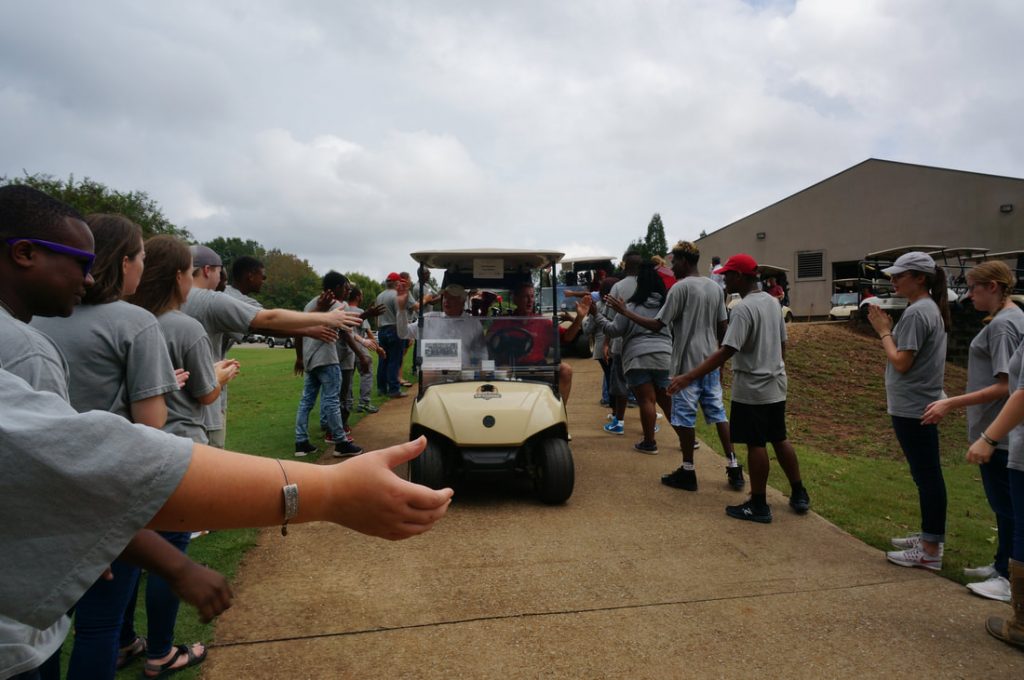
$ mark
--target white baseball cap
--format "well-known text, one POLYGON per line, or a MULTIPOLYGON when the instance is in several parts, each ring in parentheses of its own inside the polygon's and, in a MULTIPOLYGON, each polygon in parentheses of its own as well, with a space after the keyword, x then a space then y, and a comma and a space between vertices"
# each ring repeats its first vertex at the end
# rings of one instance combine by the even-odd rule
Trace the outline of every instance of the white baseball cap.
POLYGON ((936 265, 932 257, 923 252, 917 251, 912 251, 900 256, 891 266, 882 270, 886 275, 890 276, 908 271, 916 271, 926 273, 935 273, 936 265))

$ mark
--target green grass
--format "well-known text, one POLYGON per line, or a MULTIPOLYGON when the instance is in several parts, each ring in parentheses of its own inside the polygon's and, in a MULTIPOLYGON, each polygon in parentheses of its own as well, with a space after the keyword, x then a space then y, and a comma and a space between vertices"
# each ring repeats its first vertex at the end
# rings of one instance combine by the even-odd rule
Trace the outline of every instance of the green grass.
MULTIPOLYGON (((294 350, 253 348, 235 348, 228 354, 241 362, 241 374, 229 387, 229 401, 227 439, 227 449, 272 458, 293 459, 295 415, 304 379, 293 374, 294 350)), ((224 574, 229 580, 233 579, 243 556, 256 542, 257 530, 217 531, 191 542, 188 553, 191 559, 224 574)), ((208 643, 214 638, 214 624, 201 624, 194 609, 186 605, 181 607, 176 624, 175 644, 189 644, 196 641, 208 643)), ((137 633, 145 636, 146 622, 143 579, 135 618, 137 633)), ((136 679, 141 675, 142 662, 134 662, 116 675, 119 680, 136 679)), ((310 438, 316 442, 320 435, 315 407, 311 415, 310 438)), ((69 636, 63 648, 62 668, 66 671, 74 636, 69 636)), ((174 674, 181 680, 200 677, 201 666, 174 674)), ((408 380, 411 376, 411 350, 406 356, 403 373, 408 380)), ((365 414, 355 413, 350 416, 349 425, 357 424, 365 414)), ((373 400, 376 405, 385 400, 374 396, 373 400)))

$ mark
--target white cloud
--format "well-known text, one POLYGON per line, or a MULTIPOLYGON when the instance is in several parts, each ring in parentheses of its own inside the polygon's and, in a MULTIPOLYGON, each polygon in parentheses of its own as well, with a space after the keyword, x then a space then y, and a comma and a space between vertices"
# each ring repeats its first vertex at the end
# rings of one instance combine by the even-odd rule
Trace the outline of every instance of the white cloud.
POLYGON ((871 156, 1019 176, 1024 143, 1017 117, 1022 56, 1014 32, 1024 19, 1024 7, 1018 2, 774 0, 607 1, 497 5, 451 0, 433 3, 193 2, 143 6, 122 0, 82 4, 46 1, 0 5, 0 126, 0 173, 40 172, 91 177, 120 188, 146 190, 197 235, 250 237, 308 258, 319 268, 357 269, 377 276, 404 264, 410 250, 450 246, 563 247, 573 255, 619 251, 643 233, 652 213, 661 212, 670 240, 696 237, 871 156))

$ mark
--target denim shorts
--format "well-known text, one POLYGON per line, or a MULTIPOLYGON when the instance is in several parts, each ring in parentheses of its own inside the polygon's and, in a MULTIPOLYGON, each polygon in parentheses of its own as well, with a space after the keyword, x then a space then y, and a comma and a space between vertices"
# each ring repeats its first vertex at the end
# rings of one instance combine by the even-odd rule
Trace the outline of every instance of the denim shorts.
POLYGON ((653 383, 655 387, 663 389, 667 388, 670 382, 669 370, 647 369, 633 369, 625 372, 626 381, 631 388, 646 384, 653 383))
POLYGON ((670 422, 673 426, 693 429, 696 425, 698 404, 702 410, 706 423, 715 424, 728 421, 723 401, 723 394, 720 379, 720 371, 716 370, 693 382, 685 389, 672 396, 672 412, 670 416, 670 422))

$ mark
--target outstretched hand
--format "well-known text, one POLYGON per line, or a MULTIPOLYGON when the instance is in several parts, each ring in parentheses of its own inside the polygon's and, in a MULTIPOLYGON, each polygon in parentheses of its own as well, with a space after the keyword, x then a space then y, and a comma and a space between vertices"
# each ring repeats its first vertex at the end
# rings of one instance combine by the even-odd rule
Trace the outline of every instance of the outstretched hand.
POLYGON ((331 290, 324 290, 320 295, 317 300, 315 311, 322 312, 326 312, 330 310, 335 301, 335 296, 331 290))
POLYGON ((951 409, 947 399, 940 399, 928 405, 923 414, 921 421, 922 424, 936 424, 940 422, 951 409))
POLYGON ((240 368, 240 363, 234 359, 225 359, 214 364, 215 373, 217 378, 218 384, 222 386, 229 382, 238 375, 240 368))
POLYGON ((453 494, 451 489, 436 490, 401 479, 393 472, 394 468, 417 457, 425 448, 426 439, 421 437, 412 441, 384 449, 363 454, 334 467, 337 477, 333 487, 333 521, 365 534, 393 540, 399 540, 426 532, 446 513, 453 494))
POLYGON ((577 303, 576 308, 578 316, 586 316, 592 309, 593 301, 589 295, 580 299, 577 303))
POLYGON ((339 308, 328 312, 330 319, 330 325, 340 327, 356 327, 361 325, 363 321, 361 315, 349 311, 343 310, 339 308))
POLYGON ((382 304, 376 304, 366 309, 361 313, 361 317, 365 320, 377 317, 384 313, 386 307, 382 304))

